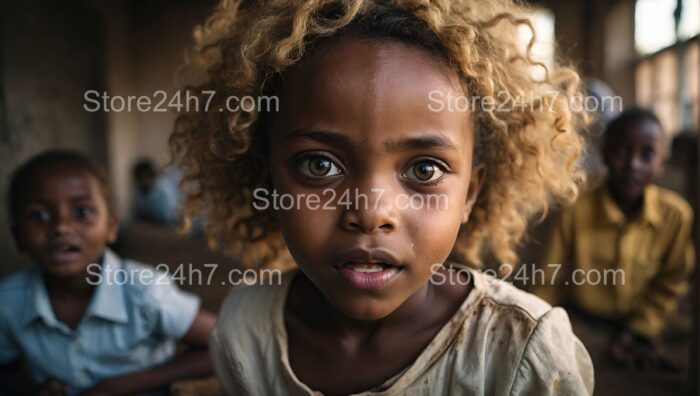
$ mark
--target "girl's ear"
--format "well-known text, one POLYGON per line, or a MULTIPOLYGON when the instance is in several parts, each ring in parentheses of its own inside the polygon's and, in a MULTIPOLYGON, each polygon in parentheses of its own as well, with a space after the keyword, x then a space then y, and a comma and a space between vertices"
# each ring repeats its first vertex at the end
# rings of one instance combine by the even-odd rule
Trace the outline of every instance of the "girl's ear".
POLYGON ((468 187, 467 195, 463 209, 462 218, 462 224, 465 224, 468 220, 483 184, 487 173, 487 168, 485 164, 479 164, 472 169, 471 175, 468 187))

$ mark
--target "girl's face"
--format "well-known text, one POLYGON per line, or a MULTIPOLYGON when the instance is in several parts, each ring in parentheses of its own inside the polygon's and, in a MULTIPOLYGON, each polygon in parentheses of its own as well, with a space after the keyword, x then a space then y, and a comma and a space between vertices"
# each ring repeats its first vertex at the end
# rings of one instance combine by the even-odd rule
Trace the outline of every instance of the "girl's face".
POLYGON ((375 320, 385 317, 411 298, 418 299, 427 289, 431 273, 449 256, 460 227, 467 219, 483 179, 484 167, 471 168, 474 139, 472 121, 466 112, 432 110, 444 107, 434 99, 463 95, 456 76, 437 58, 423 50, 395 42, 355 40, 325 48, 287 73, 280 94, 281 111, 273 116, 270 125, 272 179, 278 198, 278 217, 287 246, 301 269, 336 308, 348 316, 360 320, 375 320))
POLYGON ((629 202, 635 202, 642 196, 645 187, 654 181, 662 169, 664 158, 665 137, 659 124, 651 120, 644 119, 631 122, 611 138, 604 149, 604 158, 609 171, 610 184, 616 195, 629 202))
POLYGON ((116 240, 117 221, 110 213, 106 199, 98 181, 89 171, 72 164, 59 164, 41 169, 28 181, 30 185, 25 194, 21 211, 17 216, 18 220, 14 232, 19 249, 27 254, 38 264, 47 275, 57 278, 69 278, 84 275, 88 265, 98 261, 107 243, 116 240))

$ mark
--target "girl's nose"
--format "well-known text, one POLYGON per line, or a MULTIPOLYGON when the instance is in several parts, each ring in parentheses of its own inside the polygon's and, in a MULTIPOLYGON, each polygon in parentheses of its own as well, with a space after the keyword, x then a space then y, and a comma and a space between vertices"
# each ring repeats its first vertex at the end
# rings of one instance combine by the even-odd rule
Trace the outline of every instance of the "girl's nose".
POLYGON ((630 170, 635 171, 640 170, 644 165, 644 161, 642 158, 641 154, 637 153, 634 153, 630 155, 628 162, 628 166, 630 170))
POLYGON ((65 235, 70 234, 72 227, 71 222, 72 220, 69 215, 62 214, 56 213, 52 218, 50 225, 50 235, 53 237, 57 237, 65 235))
POLYGON ((343 229, 353 232, 359 232, 369 234, 384 232, 389 233, 394 231, 399 227, 398 214, 392 198, 386 190, 375 188, 370 193, 358 192, 352 202, 344 212, 341 221, 343 229))

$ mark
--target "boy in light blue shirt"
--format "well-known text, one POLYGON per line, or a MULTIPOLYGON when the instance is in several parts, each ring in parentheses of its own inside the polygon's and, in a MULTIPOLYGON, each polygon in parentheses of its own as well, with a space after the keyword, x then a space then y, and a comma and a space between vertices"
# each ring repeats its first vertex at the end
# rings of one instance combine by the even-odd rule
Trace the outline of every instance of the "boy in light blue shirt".
POLYGON ((180 223, 182 215, 181 210, 182 200, 178 186, 182 178, 181 172, 173 168, 167 168, 164 172, 160 173, 157 171, 155 165, 149 160, 145 159, 140 161, 134 166, 133 173, 136 182, 137 188, 134 206, 134 211, 137 217, 162 224, 171 225, 176 225, 180 223))
POLYGON ((207 338, 215 319, 213 315, 200 309, 199 298, 178 288, 168 275, 136 262, 122 259, 105 246, 116 238, 117 222, 113 215, 108 180, 103 168, 79 154, 62 150, 39 155, 17 170, 11 181, 9 195, 11 226, 19 250, 32 258, 36 265, 0 282, 0 371, 0 393, 68 395, 79 394, 130 394, 163 389, 177 379, 209 375, 212 371, 207 349, 207 338), (188 352, 175 356, 175 343, 179 339, 193 347, 188 352), (32 376, 23 375, 22 360, 26 361, 32 376))

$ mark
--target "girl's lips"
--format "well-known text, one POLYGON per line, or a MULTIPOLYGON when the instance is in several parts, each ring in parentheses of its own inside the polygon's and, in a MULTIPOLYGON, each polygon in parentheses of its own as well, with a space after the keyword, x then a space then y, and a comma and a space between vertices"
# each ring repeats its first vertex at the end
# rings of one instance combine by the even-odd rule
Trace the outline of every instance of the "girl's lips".
POLYGON ((72 262, 75 261, 81 257, 81 250, 78 246, 65 244, 61 244, 52 247, 49 252, 49 256, 53 262, 62 263, 72 262))
POLYGON ((59 263, 64 263, 71 262, 75 261, 81 257, 81 255, 79 251, 74 252, 70 251, 56 251, 50 254, 50 258, 51 256, 52 261, 59 263))
POLYGON ((375 289, 384 286, 394 280, 400 271, 399 267, 382 263, 374 262, 348 262, 336 268, 341 277, 355 287, 359 289, 375 289))

